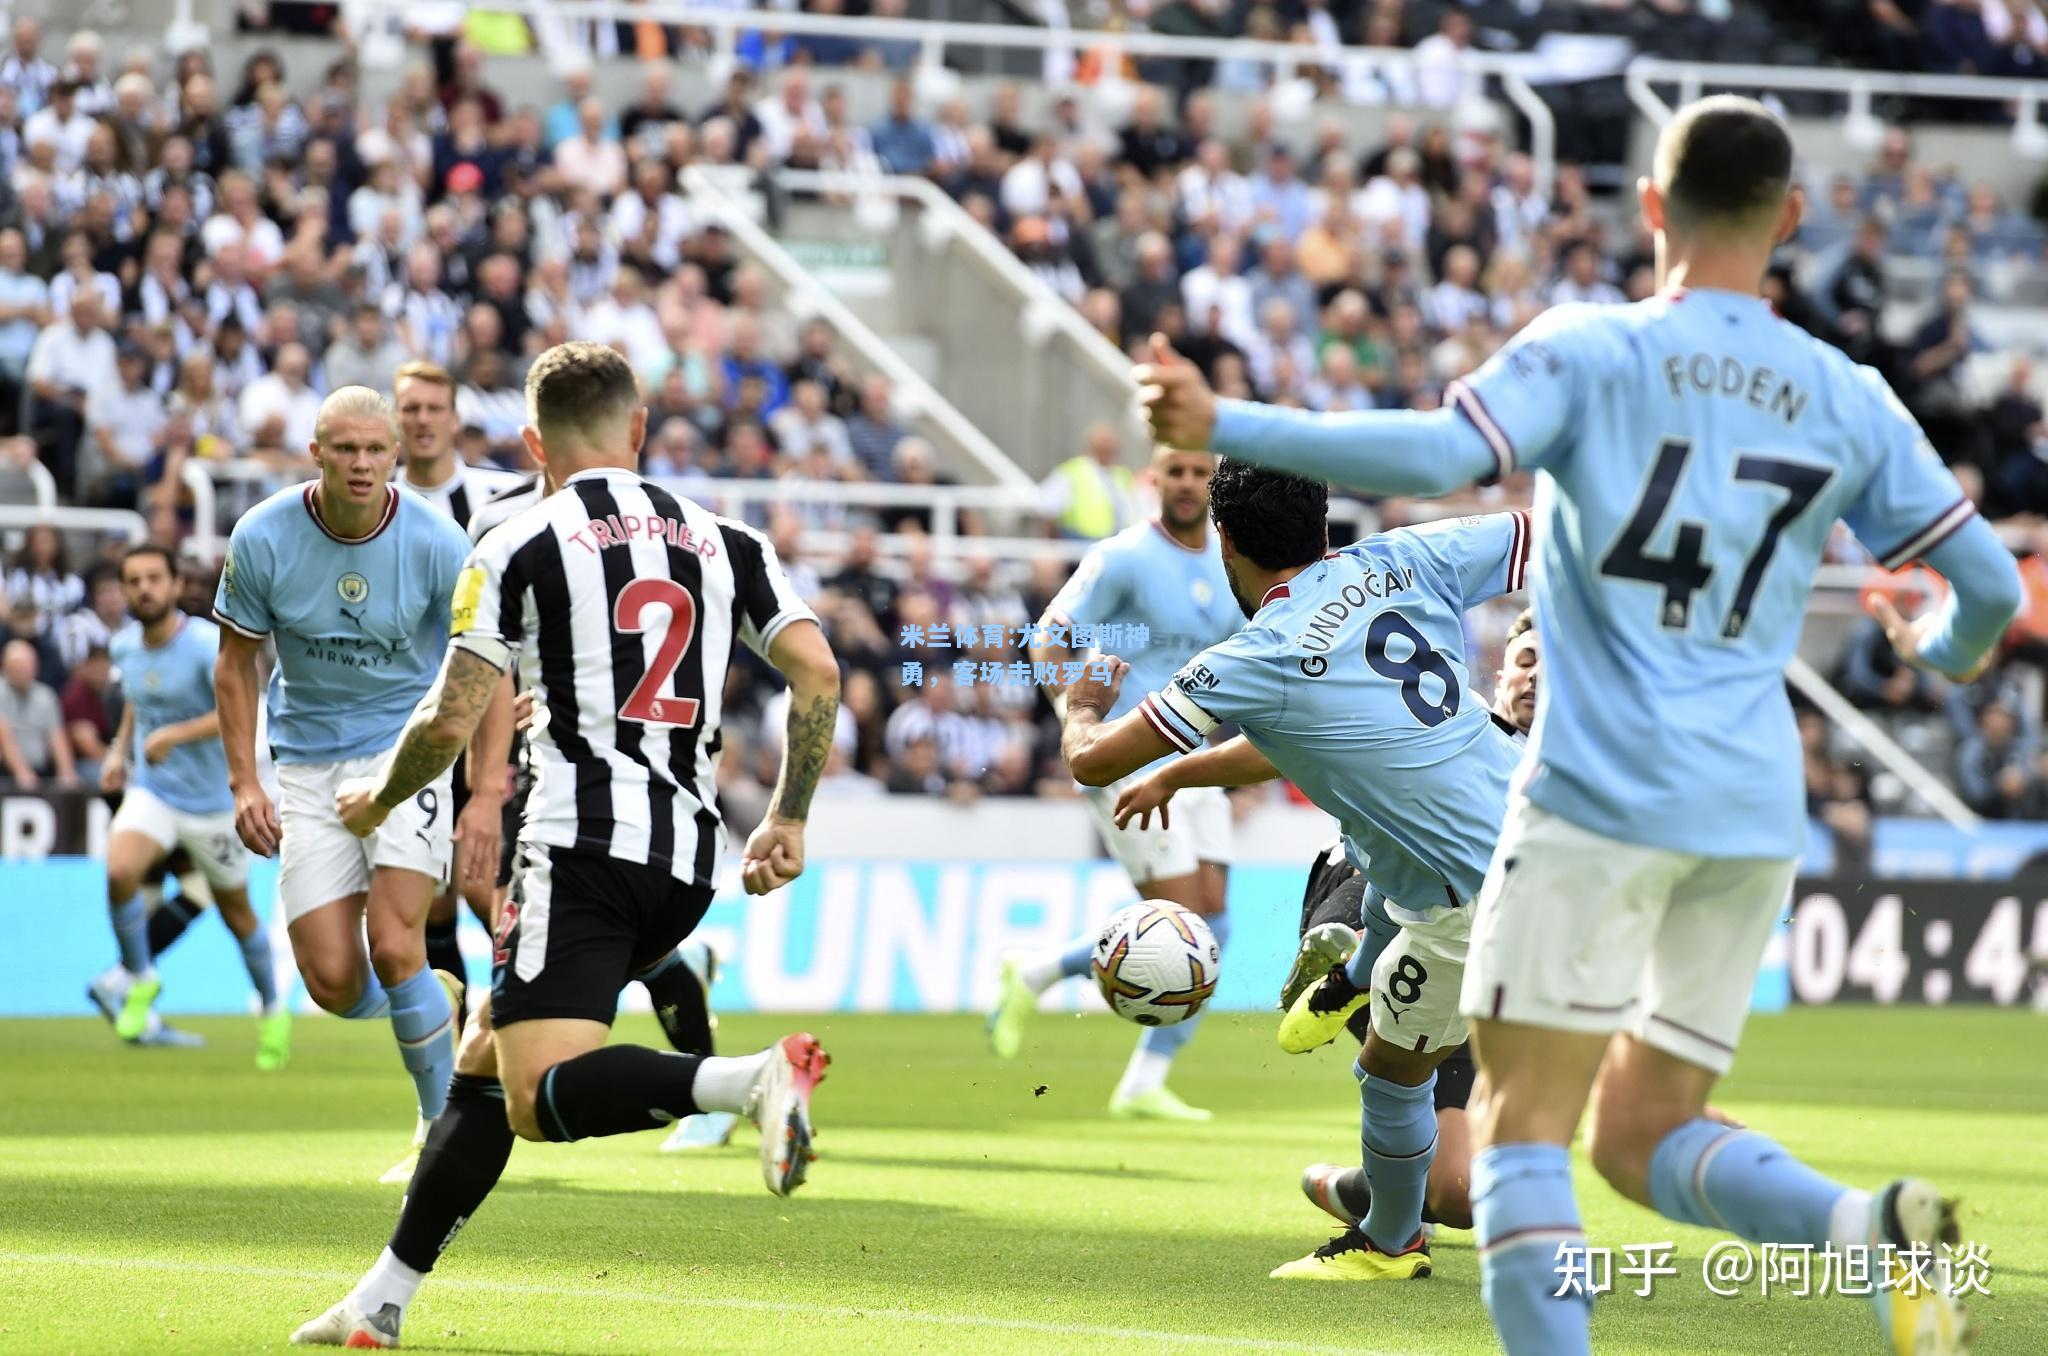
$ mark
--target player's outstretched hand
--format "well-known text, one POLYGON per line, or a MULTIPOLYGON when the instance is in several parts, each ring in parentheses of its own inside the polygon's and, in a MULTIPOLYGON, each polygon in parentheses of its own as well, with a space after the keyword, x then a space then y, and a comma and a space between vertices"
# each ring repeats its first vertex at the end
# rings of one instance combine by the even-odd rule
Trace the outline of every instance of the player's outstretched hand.
POLYGON ((1162 831, 1170 827, 1168 804, 1177 790, 1169 784, 1163 773, 1154 773, 1128 786, 1120 793, 1113 815, 1117 829, 1127 828, 1131 819, 1136 818, 1141 829, 1149 829, 1152 813, 1157 812, 1162 831))
POLYGON ((377 802, 375 795, 378 783, 376 778, 365 777, 348 779, 337 787, 335 801, 337 813, 344 826, 357 837, 369 837, 382 825, 389 813, 388 809, 377 802))
POLYGON ((1187 451, 1208 450, 1216 416, 1216 399, 1199 369, 1175 352, 1165 337, 1155 333, 1150 340, 1151 361, 1136 366, 1132 374, 1139 387, 1138 400, 1156 442, 1187 451))
POLYGON ((801 875, 804 867, 803 822, 769 814, 748 838, 743 859, 743 885, 748 894, 767 894, 792 882, 801 875))
POLYGON ((494 895, 502 845, 503 803, 484 797, 472 796, 457 819, 452 838, 456 846, 454 881, 466 900, 490 900, 494 895))
POLYGON ((537 712, 536 699, 533 690, 527 689, 519 692, 515 697, 513 710, 515 718, 515 730, 520 733, 527 733, 535 723, 537 712))
POLYGON ((1925 671, 1939 673, 1959 683, 1971 683, 1988 668, 1996 656, 1995 646, 1966 671, 1953 673, 1938 669, 1922 658, 1923 647, 1934 635, 1940 624, 1937 613, 1931 609, 1910 620, 1902 616, 1887 596, 1874 593, 1867 602, 1868 611, 1880 624, 1889 642, 1902 662, 1925 671))
POLYGON ((1128 663, 1115 656, 1103 656, 1098 662, 1108 664, 1109 676, 1106 682, 1091 673, 1093 663, 1083 669, 1082 675, 1065 689, 1065 710, 1093 709, 1098 716, 1104 715, 1115 703, 1123 680, 1129 668, 1128 663))
POLYGON ((281 826, 276 808, 260 787, 235 792, 235 823, 238 834, 246 847, 259 855, 267 857, 275 856, 281 840, 281 826))

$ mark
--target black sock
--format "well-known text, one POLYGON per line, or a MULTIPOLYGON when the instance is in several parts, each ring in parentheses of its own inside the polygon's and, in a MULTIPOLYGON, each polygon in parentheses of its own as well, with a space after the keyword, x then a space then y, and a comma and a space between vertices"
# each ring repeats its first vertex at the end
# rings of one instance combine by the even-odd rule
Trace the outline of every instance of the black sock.
POLYGON ((711 1016, 704 986, 691 967, 673 954, 656 972, 639 976, 648 993, 658 1020, 674 1049, 685 1054, 706 1055, 715 1053, 711 1016))
POLYGON ((500 1080, 496 1077, 456 1073, 451 1079, 444 1111, 431 1125, 389 1246, 402 1263, 422 1272, 430 1271, 441 1253, 498 1182, 516 1138, 508 1122, 500 1080))
POLYGON ((541 1078, 536 1115, 542 1132, 551 1141, 567 1141, 654 1129, 700 1111, 691 1094, 700 1057, 694 1055, 666 1053, 639 1046, 625 1045, 601 1048, 555 1065, 541 1078))
POLYGON ((1333 1193, 1339 1204, 1357 1218, 1363 1219, 1369 1211, 1371 1194, 1368 1176, 1363 1166, 1344 1170, 1333 1181, 1333 1193))
MULTIPOLYGON (((430 969, 445 971, 467 984, 467 973, 458 938, 459 912, 444 922, 435 922, 430 917, 425 928, 425 947, 427 964, 430 969)), ((455 1014, 456 1031, 459 1038, 462 1027, 464 1014, 458 1009, 455 1014)))
POLYGON ((165 899, 149 917, 147 938, 149 951, 152 959, 160 955, 178 940, 192 923, 203 913, 203 909, 181 895, 165 899))

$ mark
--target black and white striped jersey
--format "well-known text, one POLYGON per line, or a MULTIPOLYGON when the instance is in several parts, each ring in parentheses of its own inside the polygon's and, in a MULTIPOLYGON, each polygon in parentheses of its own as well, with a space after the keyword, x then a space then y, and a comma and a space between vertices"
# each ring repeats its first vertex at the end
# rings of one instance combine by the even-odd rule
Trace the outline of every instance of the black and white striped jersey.
POLYGON ((521 478, 517 484, 502 490, 469 513, 466 527, 473 543, 478 542, 492 529, 516 516, 540 501, 547 493, 543 478, 538 472, 521 478))
POLYGON ((536 783, 528 802, 520 841, 601 852, 617 860, 666 867, 681 881, 711 885, 725 838, 716 809, 715 764, 720 742, 721 698, 736 643, 765 655, 777 633, 792 622, 813 619, 764 536, 619 467, 577 473, 556 493, 484 535, 454 590, 453 643, 502 668, 516 662, 521 686, 536 688, 547 713, 531 734, 536 783))
POLYGON ((451 476, 438 486, 422 487, 401 475, 399 483, 453 518, 458 525, 468 528, 473 515, 495 496, 508 492, 520 484, 522 479, 517 473, 487 466, 470 466, 457 459, 451 476))

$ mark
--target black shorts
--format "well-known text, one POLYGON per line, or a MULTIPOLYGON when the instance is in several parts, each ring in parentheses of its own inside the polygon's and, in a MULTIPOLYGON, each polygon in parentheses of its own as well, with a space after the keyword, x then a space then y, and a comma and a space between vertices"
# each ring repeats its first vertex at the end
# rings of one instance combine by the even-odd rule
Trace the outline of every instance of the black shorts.
POLYGON ((667 868, 617 861, 598 852, 530 844, 525 847, 511 897, 499 918, 493 961, 492 1020, 495 1027, 541 1018, 580 1018, 611 1024, 616 1012, 619 992, 635 974, 653 964, 696 929, 711 901, 712 889, 675 880, 667 868))
POLYGON ((1476 1072, 1469 1043, 1459 1046, 1437 1066, 1433 1102, 1438 1111, 1450 1109, 1465 1110, 1470 1099, 1476 1072))
POLYGON ((507 798, 503 807, 501 825, 501 860, 497 884, 501 889, 511 884, 518 857, 518 840, 526 804, 533 787, 533 775, 523 765, 513 771, 512 795, 507 798))

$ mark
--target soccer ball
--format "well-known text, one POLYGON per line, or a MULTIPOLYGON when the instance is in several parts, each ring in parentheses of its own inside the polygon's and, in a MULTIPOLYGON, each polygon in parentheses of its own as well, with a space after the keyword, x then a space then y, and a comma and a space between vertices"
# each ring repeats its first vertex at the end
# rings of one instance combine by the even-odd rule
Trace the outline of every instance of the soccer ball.
POLYGON ((1142 901, 1119 910, 1106 922, 1093 951, 1092 973, 1099 991, 1114 1014, 1147 1027, 1177 1024, 1198 1013, 1214 992, 1219 970, 1219 946, 1203 918, 1178 905, 1161 901, 1142 901))

